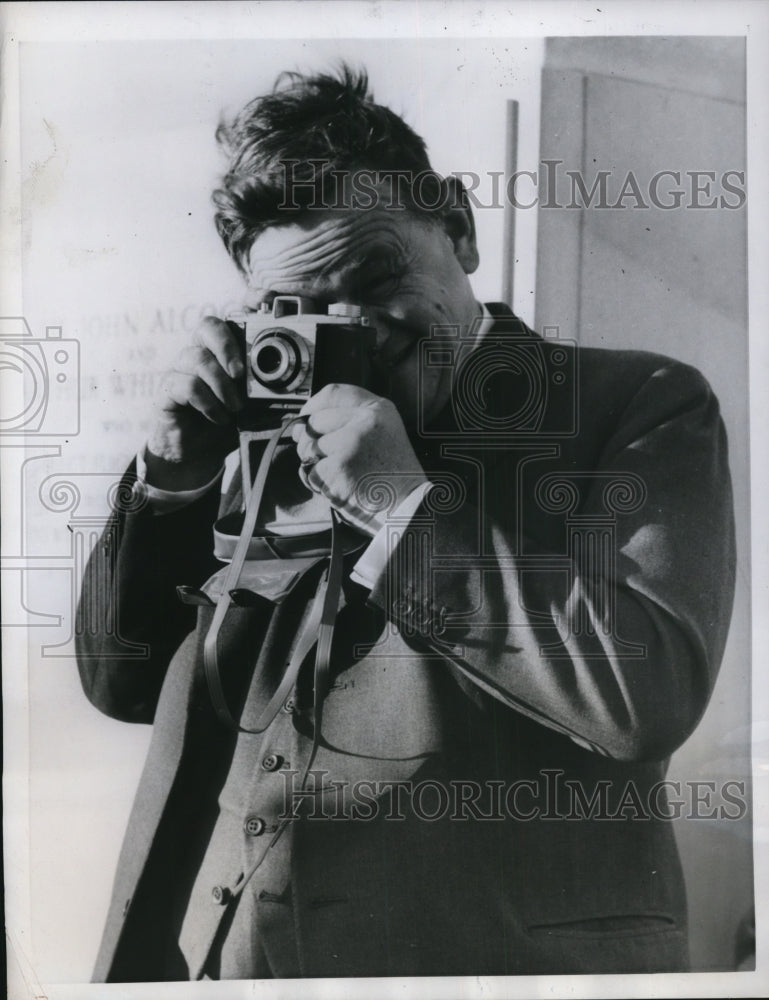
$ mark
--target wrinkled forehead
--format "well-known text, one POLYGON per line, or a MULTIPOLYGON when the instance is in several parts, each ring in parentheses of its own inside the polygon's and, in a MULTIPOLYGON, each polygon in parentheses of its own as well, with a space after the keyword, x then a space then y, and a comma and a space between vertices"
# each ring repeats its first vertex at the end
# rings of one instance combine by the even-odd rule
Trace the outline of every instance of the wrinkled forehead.
POLYGON ((430 223, 405 208, 390 208, 380 205, 370 209, 344 208, 303 213, 301 218, 264 230, 255 240, 250 250, 248 279, 249 297, 259 301, 269 292, 332 295, 358 274, 391 261, 404 262, 414 253, 415 245, 430 223))

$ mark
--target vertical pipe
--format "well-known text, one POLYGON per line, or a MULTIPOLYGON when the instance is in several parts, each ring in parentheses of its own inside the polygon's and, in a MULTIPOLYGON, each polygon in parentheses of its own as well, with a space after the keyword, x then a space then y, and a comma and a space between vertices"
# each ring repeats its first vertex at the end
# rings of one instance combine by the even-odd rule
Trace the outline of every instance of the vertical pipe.
POLYGON ((517 169, 518 153, 518 101, 508 100, 506 104, 506 146, 503 249, 503 281, 502 300, 512 308, 513 304, 513 290, 515 259, 515 209, 511 199, 507 195, 507 184, 517 169))

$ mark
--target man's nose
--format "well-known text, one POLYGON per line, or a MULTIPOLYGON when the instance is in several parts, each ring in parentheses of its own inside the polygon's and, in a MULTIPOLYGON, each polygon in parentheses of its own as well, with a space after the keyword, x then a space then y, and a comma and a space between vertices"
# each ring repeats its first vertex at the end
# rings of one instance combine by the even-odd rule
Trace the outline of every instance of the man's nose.
POLYGON ((410 327, 401 311, 394 307, 382 306, 377 305, 372 307, 364 307, 363 313, 368 319, 370 326, 375 329, 377 337, 377 346, 381 346, 388 339, 397 334, 410 333, 410 327))

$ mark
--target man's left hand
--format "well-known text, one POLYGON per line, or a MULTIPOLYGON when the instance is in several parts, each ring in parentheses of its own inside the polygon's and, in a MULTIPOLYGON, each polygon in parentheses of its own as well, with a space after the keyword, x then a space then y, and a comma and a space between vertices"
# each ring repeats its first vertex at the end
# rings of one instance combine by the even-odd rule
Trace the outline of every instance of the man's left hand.
POLYGON ((300 477, 309 488, 324 495, 346 520, 372 536, 385 524, 387 516, 416 488, 428 480, 414 451, 399 413, 392 402, 355 386, 344 384, 328 384, 305 404, 299 414, 307 419, 294 425, 292 432, 301 464, 300 477))

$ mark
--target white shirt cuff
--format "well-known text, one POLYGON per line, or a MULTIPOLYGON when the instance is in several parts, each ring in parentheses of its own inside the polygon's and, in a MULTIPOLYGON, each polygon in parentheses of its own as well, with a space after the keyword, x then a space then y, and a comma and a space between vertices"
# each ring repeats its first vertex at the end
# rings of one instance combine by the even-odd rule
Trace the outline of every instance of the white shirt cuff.
POLYGON ((170 513, 192 503, 204 495, 214 487, 221 477, 224 467, 204 486, 191 490, 169 491, 153 486, 146 481, 147 471, 145 453, 146 447, 137 454, 136 460, 137 478, 142 485, 142 489, 148 499, 150 508, 155 515, 170 513))
POLYGON ((371 590, 386 566, 390 555, 388 550, 389 528, 395 525, 403 529, 407 527, 425 496, 433 484, 426 481, 414 489, 388 517, 387 522, 373 537, 370 543, 353 568, 350 575, 351 580, 371 590))

